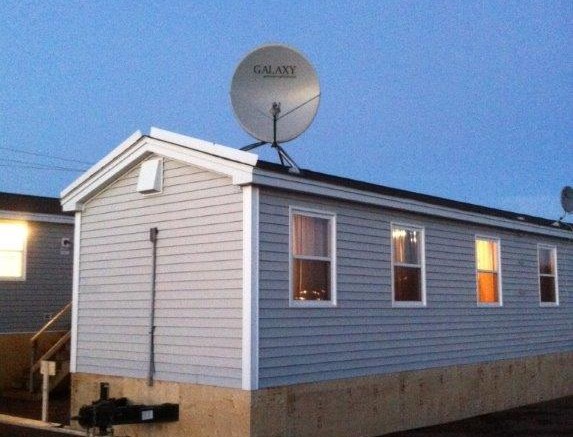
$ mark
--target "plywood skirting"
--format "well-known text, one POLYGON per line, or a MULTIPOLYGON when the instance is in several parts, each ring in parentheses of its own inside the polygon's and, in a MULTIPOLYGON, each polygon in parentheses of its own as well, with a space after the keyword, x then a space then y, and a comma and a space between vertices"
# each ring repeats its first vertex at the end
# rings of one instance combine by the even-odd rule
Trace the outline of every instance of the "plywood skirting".
POLYGON ((99 382, 109 382, 111 397, 128 397, 132 402, 153 404, 172 402, 180 404, 180 422, 167 424, 147 424, 117 427, 118 435, 129 435, 133 437, 201 437, 226 436, 286 437, 301 436, 317 437, 378 436, 386 433, 446 422, 561 397, 573 394, 573 352, 467 365, 460 365, 431 369, 307 384, 302 384, 250 391, 209 386, 158 381, 150 388, 144 379, 139 379, 87 374, 74 374, 72 380, 72 415, 76 415, 80 406, 90 403, 99 397, 99 382))

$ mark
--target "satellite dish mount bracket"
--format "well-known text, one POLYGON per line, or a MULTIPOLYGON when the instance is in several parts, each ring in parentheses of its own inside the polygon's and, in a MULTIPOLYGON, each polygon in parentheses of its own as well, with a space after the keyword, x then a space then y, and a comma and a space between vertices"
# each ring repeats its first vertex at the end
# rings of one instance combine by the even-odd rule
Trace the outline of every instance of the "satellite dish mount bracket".
MULTIPOLYGON (((280 145, 277 141, 277 124, 281 110, 281 106, 280 102, 273 102, 270 111, 273 121, 273 141, 270 146, 277 151, 280 161, 283 166, 288 166, 291 173, 300 174, 300 170, 296 163, 280 145)), ((261 141, 243 147, 239 150, 247 151, 267 144, 269 142, 261 141)))

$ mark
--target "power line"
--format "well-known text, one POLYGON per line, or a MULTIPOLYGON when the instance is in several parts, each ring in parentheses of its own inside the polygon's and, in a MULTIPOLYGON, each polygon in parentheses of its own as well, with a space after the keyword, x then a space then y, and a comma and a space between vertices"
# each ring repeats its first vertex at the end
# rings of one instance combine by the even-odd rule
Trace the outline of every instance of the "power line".
POLYGON ((55 171, 78 172, 82 172, 83 170, 68 169, 64 169, 41 167, 28 165, 10 164, 12 165, 4 164, 0 164, 0 167, 19 168, 33 169, 44 170, 55 171))
POLYGON ((30 168, 52 170, 71 171, 80 172, 84 172, 85 169, 66 167, 47 164, 35 163, 26 161, 16 160, 5 158, 0 158, 1 162, 8 162, 15 163, 10 165, 7 164, 1 165, 5 167, 14 166, 26 168, 30 168))
POLYGON ((25 151, 7 147, 0 146, 0 149, 3 150, 13 151, 13 152, 25 154, 42 157, 47 157, 53 159, 57 159, 59 160, 72 162, 79 163, 83 164, 92 165, 92 163, 84 161, 69 158, 65 158, 53 155, 45 154, 45 153, 25 151))

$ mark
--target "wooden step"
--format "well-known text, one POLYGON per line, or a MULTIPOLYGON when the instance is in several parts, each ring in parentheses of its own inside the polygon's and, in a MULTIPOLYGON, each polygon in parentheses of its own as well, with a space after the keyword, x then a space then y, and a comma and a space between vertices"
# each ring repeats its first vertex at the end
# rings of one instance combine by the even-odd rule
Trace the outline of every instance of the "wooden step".
POLYGON ((56 375, 50 378, 50 385, 49 390, 50 392, 58 387, 65 379, 70 373, 70 361, 65 361, 57 363, 56 370, 56 375))
POLYGON ((26 389, 17 389, 11 388, 9 389, 5 389, 2 394, 4 398, 21 400, 30 401, 37 401, 42 399, 41 392, 31 393, 26 389))

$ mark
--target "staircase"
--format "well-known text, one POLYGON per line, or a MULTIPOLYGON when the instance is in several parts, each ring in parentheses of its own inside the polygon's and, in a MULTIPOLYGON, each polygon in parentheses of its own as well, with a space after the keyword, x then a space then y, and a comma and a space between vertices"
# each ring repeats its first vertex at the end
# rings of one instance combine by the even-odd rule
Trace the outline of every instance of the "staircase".
POLYGON ((64 317, 70 313, 72 304, 70 303, 63 308, 53 317, 37 332, 30 338, 30 366, 25 372, 20 380, 16 380, 12 385, 12 389, 6 390, 3 392, 4 397, 16 399, 37 400, 41 399, 41 384, 42 378, 40 374, 40 367, 43 360, 56 362, 56 375, 50 377, 50 392, 60 386, 65 382, 69 381, 68 376, 70 372, 70 345, 71 331, 69 330, 52 344, 45 346, 40 350, 39 345, 46 332, 64 317))

